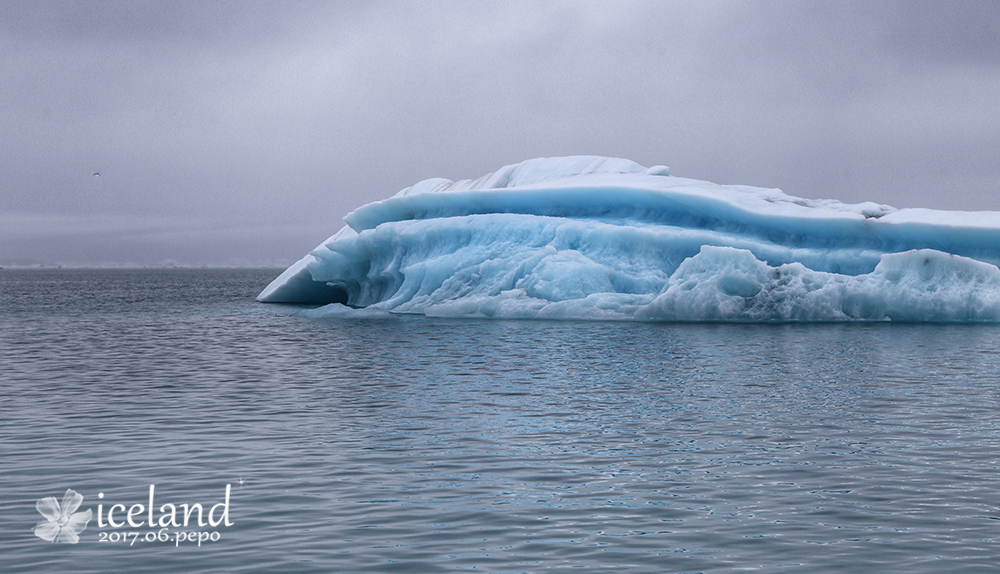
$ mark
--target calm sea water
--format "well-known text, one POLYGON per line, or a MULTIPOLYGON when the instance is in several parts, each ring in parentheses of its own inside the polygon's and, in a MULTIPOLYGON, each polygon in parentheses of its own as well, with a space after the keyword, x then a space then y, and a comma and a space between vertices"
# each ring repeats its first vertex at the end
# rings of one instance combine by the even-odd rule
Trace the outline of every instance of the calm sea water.
POLYGON ((1000 553, 1000 327, 951 325, 733 325, 439 320, 416 317, 317 320, 295 317, 295 307, 259 305, 252 299, 277 270, 2 270, 0 279, 0 571, 17 572, 600 572, 980 572, 996 570, 1000 553), (134 512, 139 529, 127 525, 125 508, 148 503, 149 485, 155 485, 155 504, 221 505, 230 484, 229 525, 169 528, 169 542, 149 541, 144 510, 134 512), (78 544, 47 543, 33 535, 38 498, 61 495, 70 487, 81 494, 94 515, 78 544), (119 528, 97 525, 97 505, 118 505, 119 528), (175 540, 179 532, 217 534, 201 543, 175 540))

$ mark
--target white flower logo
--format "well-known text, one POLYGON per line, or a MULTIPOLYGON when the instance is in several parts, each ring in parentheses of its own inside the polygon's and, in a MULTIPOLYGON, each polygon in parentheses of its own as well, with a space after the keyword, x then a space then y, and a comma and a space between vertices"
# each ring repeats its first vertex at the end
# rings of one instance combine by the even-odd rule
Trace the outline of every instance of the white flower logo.
POLYGON ((69 488, 65 494, 61 504, 53 497, 43 498, 37 501, 36 508, 48 521, 38 523, 34 529, 35 535, 50 542, 61 542, 74 544, 79 541, 79 533, 83 531, 92 517, 92 511, 89 509, 84 512, 75 512, 83 500, 83 496, 69 488))

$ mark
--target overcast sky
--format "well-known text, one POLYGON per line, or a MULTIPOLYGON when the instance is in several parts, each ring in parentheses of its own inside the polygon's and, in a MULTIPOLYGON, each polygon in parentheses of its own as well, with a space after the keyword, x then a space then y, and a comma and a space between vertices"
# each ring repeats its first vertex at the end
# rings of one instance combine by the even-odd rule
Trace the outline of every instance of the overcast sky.
POLYGON ((901 207, 1000 211, 1000 2, 753 1, 459 2, 167 2, 60 2, 0 1, 0 265, 53 264, 76 265, 288 265, 341 227, 344 214, 428 177, 473 178, 532 157, 589 154, 628 158, 644 165, 669 164, 673 174, 712 181, 780 188, 791 195, 856 202, 869 200, 901 207))

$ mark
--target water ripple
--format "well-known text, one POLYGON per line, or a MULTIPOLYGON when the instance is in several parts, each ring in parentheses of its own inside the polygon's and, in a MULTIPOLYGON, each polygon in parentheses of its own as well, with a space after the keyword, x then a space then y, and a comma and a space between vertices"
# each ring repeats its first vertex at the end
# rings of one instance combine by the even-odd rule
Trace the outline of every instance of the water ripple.
POLYGON ((79 572, 453 572, 730 572, 984 571, 993 568, 1000 512, 1000 490, 995 453, 1000 451, 997 381, 1000 328, 990 326, 904 325, 688 325, 446 320, 408 317, 315 320, 292 316, 296 310, 253 303, 252 297, 271 272, 194 270, 4 271, 0 278, 0 476, 0 535, 6 572, 74 571, 79 572), (34 501, 75 488, 94 509, 99 491, 112 501, 142 503, 151 483, 162 500, 216 503, 231 483, 233 526, 222 529, 222 540, 201 546, 100 544, 101 530, 93 520, 78 545, 44 544, 30 530, 40 519, 34 501))

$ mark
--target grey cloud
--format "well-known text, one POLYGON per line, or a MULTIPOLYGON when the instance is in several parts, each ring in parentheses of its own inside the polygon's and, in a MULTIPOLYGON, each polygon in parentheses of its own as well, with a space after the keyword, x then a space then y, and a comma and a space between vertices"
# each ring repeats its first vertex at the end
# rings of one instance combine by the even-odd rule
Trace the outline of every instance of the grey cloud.
POLYGON ((31 222, 1 234, 0 265, 5 260, 154 263, 167 258, 202 263, 233 261, 290 262, 338 228, 344 213, 427 177, 471 178, 530 157, 597 153, 672 166, 676 174, 721 182, 780 187, 790 194, 925 207, 1000 210, 999 115, 1000 69, 997 3, 987 2, 604 2, 250 2, 8 2, 0 6, 0 217, 31 222), (140 227, 138 232, 110 230, 114 242, 95 233, 108 218, 140 227), (66 217, 91 222, 66 229, 66 217), (59 249, 72 232, 73 252, 59 249))

